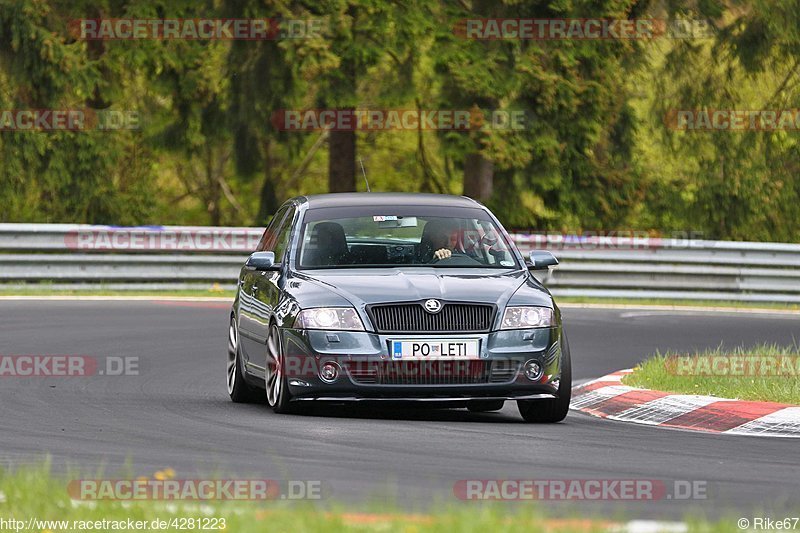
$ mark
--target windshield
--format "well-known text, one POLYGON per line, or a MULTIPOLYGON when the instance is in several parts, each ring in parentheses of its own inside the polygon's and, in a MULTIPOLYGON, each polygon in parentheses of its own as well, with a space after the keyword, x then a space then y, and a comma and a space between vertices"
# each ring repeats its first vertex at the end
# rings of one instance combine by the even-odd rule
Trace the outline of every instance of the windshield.
POLYGON ((303 223, 297 263, 299 268, 345 268, 415 266, 495 268, 509 269, 518 267, 517 262, 500 228, 481 209, 439 209, 435 211, 377 207, 366 212, 362 209, 347 209, 309 210, 303 223), (336 211, 347 215, 341 217, 336 211))

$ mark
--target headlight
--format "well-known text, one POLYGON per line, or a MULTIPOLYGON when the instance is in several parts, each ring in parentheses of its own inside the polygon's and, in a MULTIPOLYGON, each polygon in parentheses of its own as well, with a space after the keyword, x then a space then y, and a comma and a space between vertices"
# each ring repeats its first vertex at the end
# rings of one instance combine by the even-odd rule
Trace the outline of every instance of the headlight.
POLYGON ((299 313, 294 323, 294 327, 300 329, 346 330, 359 331, 364 331, 364 327, 355 309, 351 308, 312 308, 303 310, 299 313))
POLYGON ((554 316, 553 309, 545 307, 507 307, 504 313, 501 329, 515 329, 545 327, 549 327, 554 325, 554 316))

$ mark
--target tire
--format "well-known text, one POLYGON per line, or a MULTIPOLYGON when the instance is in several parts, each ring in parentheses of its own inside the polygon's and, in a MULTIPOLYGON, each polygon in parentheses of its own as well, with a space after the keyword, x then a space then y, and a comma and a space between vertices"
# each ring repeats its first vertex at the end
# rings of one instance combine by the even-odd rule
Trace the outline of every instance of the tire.
POLYGON ((232 401, 236 403, 263 403, 263 393, 259 390, 249 385, 245 380, 241 355, 241 351, 240 340, 237 321, 235 316, 231 316, 229 328, 228 356, 227 363, 227 390, 232 401))
POLYGON ((541 400, 521 400, 517 402, 519 411, 524 420, 529 423, 556 423, 565 419, 569 411, 572 384, 571 373, 571 358, 567 338, 562 328, 562 360, 561 377, 558 390, 558 398, 541 400))
POLYGON ((296 412, 298 408, 291 404, 291 395, 288 388, 288 382, 285 374, 284 357, 280 331, 276 324, 272 322, 267 342, 267 349, 265 371, 265 389, 267 402, 274 412, 280 414, 296 412))
POLYGON ((503 400, 474 400, 467 403, 467 407, 469 411, 475 413, 497 411, 502 409, 504 405, 505 401, 503 400))

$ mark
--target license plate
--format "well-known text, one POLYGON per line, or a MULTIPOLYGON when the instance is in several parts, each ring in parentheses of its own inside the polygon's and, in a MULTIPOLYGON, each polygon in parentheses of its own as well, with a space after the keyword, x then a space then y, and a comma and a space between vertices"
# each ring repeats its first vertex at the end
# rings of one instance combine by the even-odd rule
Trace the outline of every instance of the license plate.
POLYGON ((458 360, 479 359, 479 339, 446 339, 444 340, 394 340, 392 342, 392 360, 458 360))

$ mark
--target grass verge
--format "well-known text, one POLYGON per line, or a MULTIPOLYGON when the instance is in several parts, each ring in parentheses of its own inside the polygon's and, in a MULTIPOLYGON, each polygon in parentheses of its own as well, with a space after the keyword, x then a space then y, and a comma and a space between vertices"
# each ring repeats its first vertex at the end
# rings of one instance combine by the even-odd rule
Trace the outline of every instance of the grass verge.
MULTIPOLYGON (((243 533, 269 531, 325 532, 342 531, 398 531, 418 533, 505 531, 556 533, 626 532, 625 522, 618 520, 548 517, 535 502, 510 506, 495 502, 465 502, 460 505, 438 506, 433 513, 410 513, 395 509, 387 510, 385 505, 360 510, 326 501, 321 505, 305 502, 299 504, 276 500, 256 503, 241 502, 169 503, 161 501, 77 501, 70 498, 65 479, 51 476, 49 465, 6 471, 0 469, 0 517, 3 531, 31 531, 57 533, 61 531, 110 531, 114 530, 143 531, 221 531, 243 533)), ((736 517, 729 517, 712 523, 695 517, 687 520, 688 532, 737 532, 736 517)))
POLYGON ((134 530, 152 531, 156 530, 223 531, 240 533, 271 531, 323 532, 342 531, 398 531, 439 533, 443 531, 542 531, 577 532, 606 531, 611 523, 600 520, 547 520, 536 506, 524 506, 511 514, 498 505, 466 505, 430 514, 404 513, 399 511, 373 508, 359 511, 329 502, 289 502, 277 500, 259 502, 219 501, 198 503, 153 501, 78 501, 71 499, 64 480, 52 477, 48 466, 22 468, 12 472, 0 470, 0 518, 5 519, 3 530, 48 532, 94 530, 108 531, 116 529, 111 522, 126 523, 129 519, 145 526, 134 530), (9 518, 22 521, 20 525, 9 523, 9 518), (156 526, 155 520, 167 527, 156 526))
POLYGON ((633 373, 624 377, 622 381, 625 385, 674 393, 707 395, 723 398, 784 403, 800 405, 800 347, 764 344, 749 348, 740 347, 733 350, 714 349, 692 354, 669 352, 663 354, 659 353, 636 366, 633 373))

